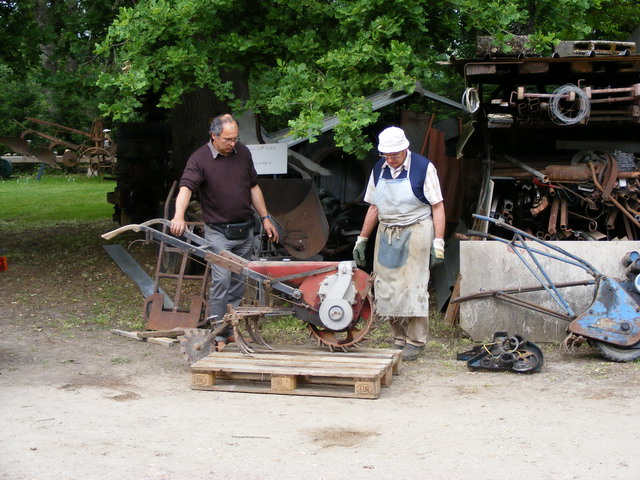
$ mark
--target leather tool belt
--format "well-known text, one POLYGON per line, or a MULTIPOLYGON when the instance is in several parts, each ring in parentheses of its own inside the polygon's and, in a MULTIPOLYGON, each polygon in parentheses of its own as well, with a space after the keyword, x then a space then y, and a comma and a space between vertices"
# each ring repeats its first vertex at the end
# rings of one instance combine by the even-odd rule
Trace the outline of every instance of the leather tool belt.
POLYGON ((252 230, 253 226, 253 218, 245 222, 240 223, 214 224, 210 223, 206 225, 216 231, 223 234, 227 240, 243 240, 247 238, 252 230))

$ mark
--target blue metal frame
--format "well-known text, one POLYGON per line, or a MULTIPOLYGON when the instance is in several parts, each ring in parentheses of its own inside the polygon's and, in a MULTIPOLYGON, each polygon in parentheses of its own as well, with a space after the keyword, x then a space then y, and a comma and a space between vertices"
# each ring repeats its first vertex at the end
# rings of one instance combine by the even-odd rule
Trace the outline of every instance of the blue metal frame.
POLYGON ((489 222, 513 232, 514 236, 511 241, 482 232, 470 231, 468 234, 502 242, 510 247, 540 284, 549 294, 554 301, 565 311, 568 316, 575 318, 576 314, 562 295, 549 275, 535 256, 540 255, 581 268, 596 279, 596 284, 603 274, 588 262, 555 245, 551 244, 512 226, 496 219, 474 213, 473 217, 483 221, 489 222), (564 256, 564 257, 530 247, 524 239, 532 240, 564 256), (535 265, 534 269, 520 250, 525 250, 535 265))

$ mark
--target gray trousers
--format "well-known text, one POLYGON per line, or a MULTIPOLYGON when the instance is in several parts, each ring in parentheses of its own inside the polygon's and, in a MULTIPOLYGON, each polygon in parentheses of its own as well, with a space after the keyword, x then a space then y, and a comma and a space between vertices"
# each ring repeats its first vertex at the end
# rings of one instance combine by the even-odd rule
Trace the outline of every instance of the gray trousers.
POLYGON ((388 317, 390 322, 391 332, 394 340, 394 344, 400 346, 409 344, 420 347, 425 346, 429 333, 429 317, 388 317))
MULTIPOLYGON (((217 265, 211 264, 211 282, 208 301, 209 316, 217 315, 217 317, 211 319, 213 326, 222 319, 227 312, 227 304, 231 304, 234 308, 239 306, 243 297, 245 284, 245 280, 244 276, 237 274, 217 265)), ((251 259, 253 247, 253 233, 251 232, 247 238, 243 240, 228 240, 223 234, 212 229, 207 226, 205 229, 205 240, 210 244, 220 249, 226 250, 246 259, 251 259)), ((220 335, 225 338, 232 332, 228 329, 220 335)))

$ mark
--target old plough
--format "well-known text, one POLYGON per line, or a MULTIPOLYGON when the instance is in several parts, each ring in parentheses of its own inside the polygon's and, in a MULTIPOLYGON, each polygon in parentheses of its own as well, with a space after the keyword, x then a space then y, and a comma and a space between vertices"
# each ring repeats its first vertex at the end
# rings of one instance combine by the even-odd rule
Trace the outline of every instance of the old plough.
POLYGON ((203 238, 189 231, 179 238, 154 228, 171 225, 169 220, 158 218, 139 224, 126 225, 101 236, 108 240, 126 231, 143 232, 148 241, 164 242, 187 253, 224 268, 253 282, 258 287, 257 304, 230 308, 223 318, 209 318, 211 328, 189 329, 181 339, 181 347, 188 360, 193 363, 215 350, 215 338, 224 330, 230 327, 239 349, 244 353, 251 353, 254 349, 243 336, 243 329, 257 345, 271 349, 260 333, 262 324, 271 317, 293 315, 306 323, 312 336, 321 344, 331 349, 346 350, 364 339, 372 324, 370 292, 373 280, 371 275, 356 268, 354 262, 294 261, 250 261, 225 250, 219 250, 206 243, 203 238))
POLYGON ((90 170, 94 174, 105 173, 113 173, 116 165, 116 147, 111 138, 108 130, 104 130, 101 119, 94 120, 90 132, 87 132, 36 118, 29 117, 25 119, 34 126, 23 125, 24 129, 18 137, 0 136, 0 143, 4 144, 20 155, 34 157, 41 162, 57 168, 59 167, 54 150, 58 147, 63 147, 62 163, 68 168, 90 170), (47 141, 47 146, 32 147, 30 139, 33 135, 47 141), (62 134, 79 136, 83 139, 79 144, 60 137, 62 134), (35 125, 55 130, 53 134, 38 130, 35 125))

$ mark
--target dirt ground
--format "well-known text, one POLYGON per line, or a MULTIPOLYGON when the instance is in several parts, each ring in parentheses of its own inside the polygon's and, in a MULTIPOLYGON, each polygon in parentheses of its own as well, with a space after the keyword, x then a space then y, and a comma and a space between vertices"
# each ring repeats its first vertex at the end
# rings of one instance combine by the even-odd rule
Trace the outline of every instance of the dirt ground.
MULTIPOLYGON (((522 477, 548 479, 628 479, 640 476, 639 407, 640 363, 608 363, 585 346, 573 357, 560 352, 556 345, 539 345, 545 353, 545 365, 540 373, 525 375, 512 373, 470 372, 464 362, 455 360, 456 344, 447 338, 434 339, 418 361, 403 364, 401 372, 376 400, 198 391, 190 388, 189 367, 177 347, 160 346, 113 335, 109 328, 119 328, 114 317, 111 325, 77 322, 69 328, 62 318, 90 318, 97 289, 87 279, 113 276, 116 284, 129 282, 108 259, 86 266, 81 286, 69 279, 69 270, 34 264, 28 256, 15 255, 9 270, 0 274, 0 479, 82 479, 372 479, 425 478, 434 479, 522 477), (50 292, 43 292, 37 278, 47 276, 50 292), (54 303, 56 288, 64 300, 54 303)), ((17 239, 8 252, 20 246, 17 239)))

